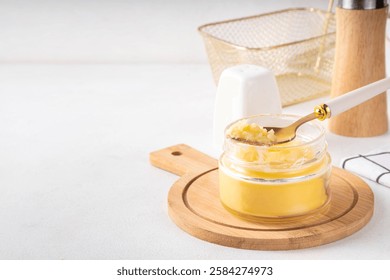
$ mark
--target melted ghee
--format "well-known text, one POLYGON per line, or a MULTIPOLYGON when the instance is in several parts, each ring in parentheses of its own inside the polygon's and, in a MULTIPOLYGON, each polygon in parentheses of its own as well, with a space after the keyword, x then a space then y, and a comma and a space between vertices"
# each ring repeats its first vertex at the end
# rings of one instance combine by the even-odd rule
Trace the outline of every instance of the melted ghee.
POLYGON ((219 172, 220 198, 224 206, 232 212, 243 216, 278 217, 288 217, 302 215, 317 209, 326 203, 328 199, 327 187, 330 169, 325 166, 329 164, 329 160, 327 156, 322 162, 301 170, 286 172, 264 172, 252 170, 240 170, 240 174, 255 178, 280 179, 287 179, 298 176, 299 177, 314 174, 324 168, 323 173, 313 177, 292 182, 272 183, 249 181, 231 175, 235 168, 231 164, 220 168, 219 172))
POLYGON ((314 154, 312 149, 294 141, 288 143, 274 146, 259 150, 252 146, 238 147, 234 152, 234 161, 223 156, 220 161, 219 175, 220 197, 222 204, 231 212, 244 218, 267 217, 292 217, 302 215, 314 211, 327 203, 328 199, 327 187, 330 174, 330 157, 326 152, 319 158, 314 154))

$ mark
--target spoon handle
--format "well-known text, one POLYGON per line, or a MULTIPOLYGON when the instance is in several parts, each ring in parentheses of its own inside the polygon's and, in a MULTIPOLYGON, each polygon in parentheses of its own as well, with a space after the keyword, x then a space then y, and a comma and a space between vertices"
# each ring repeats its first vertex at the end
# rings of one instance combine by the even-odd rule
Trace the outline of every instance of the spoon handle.
POLYGON ((354 90, 335 98, 325 104, 330 108, 330 117, 335 116, 348 110, 368 100, 385 91, 390 88, 390 77, 386 77, 388 78, 383 79, 354 90))

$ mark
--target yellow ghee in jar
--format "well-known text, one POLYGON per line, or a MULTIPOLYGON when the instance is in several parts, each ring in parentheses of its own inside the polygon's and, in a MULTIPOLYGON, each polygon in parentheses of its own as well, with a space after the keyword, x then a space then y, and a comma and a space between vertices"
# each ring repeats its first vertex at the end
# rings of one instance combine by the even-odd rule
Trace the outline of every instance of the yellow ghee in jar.
MULTIPOLYGON (((251 145, 236 145, 230 147, 229 156, 223 155, 220 160, 219 174, 220 200, 225 207, 233 213, 246 218, 267 217, 290 217, 302 215, 313 211, 326 204, 328 197, 327 189, 330 173, 330 158, 326 151, 319 153, 312 147, 306 145, 300 140, 295 140, 287 143, 259 148, 251 145)), ((246 129, 245 137, 250 138, 256 137, 249 135, 252 131, 260 131, 257 127, 252 125, 253 130, 241 122, 238 127, 246 129)), ((274 133, 269 137, 266 132, 261 131, 263 137, 272 138, 274 133)), ((228 132, 234 131, 235 135, 239 135, 239 131, 230 129, 228 132)))

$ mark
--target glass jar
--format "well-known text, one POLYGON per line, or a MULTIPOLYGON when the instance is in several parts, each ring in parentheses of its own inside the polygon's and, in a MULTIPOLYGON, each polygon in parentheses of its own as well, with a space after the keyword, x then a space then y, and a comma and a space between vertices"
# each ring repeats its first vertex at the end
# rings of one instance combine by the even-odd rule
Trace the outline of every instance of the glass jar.
MULTIPOLYGON (((318 210, 327 204, 329 197, 328 187, 331 168, 331 160, 327 150, 327 144, 325 140, 325 130, 319 122, 315 120, 304 124, 297 130, 296 138, 291 142, 269 146, 259 146, 243 143, 225 136, 224 151, 219 160, 219 181, 220 199, 224 207, 232 213, 246 219, 280 218, 295 217, 311 213, 318 210)), ((255 123, 263 127, 280 127, 287 126, 301 117, 290 115, 259 115, 238 121, 245 120, 249 123, 255 123)), ((233 122, 224 132, 228 131, 233 122)))

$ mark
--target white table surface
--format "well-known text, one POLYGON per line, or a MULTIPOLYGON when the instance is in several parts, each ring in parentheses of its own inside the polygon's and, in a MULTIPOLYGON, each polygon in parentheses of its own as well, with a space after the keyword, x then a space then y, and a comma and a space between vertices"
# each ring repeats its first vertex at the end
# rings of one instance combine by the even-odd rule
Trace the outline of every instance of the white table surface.
MULTIPOLYGON (((215 88, 208 65, 44 65, 2 64, 0 70, 0 259, 390 259, 390 189, 366 180, 375 194, 375 213, 370 223, 358 232, 342 240, 318 247, 292 251, 251 251, 220 246, 197 239, 178 228, 169 218, 167 212, 167 192, 178 177, 149 165, 148 154, 152 151, 183 142, 212 156, 218 156, 212 145, 212 123, 215 88)), ((371 138, 348 138, 326 133, 334 166, 338 164, 342 157, 366 152, 390 142, 390 134, 371 138)), ((316 100, 283 109, 287 113, 304 114, 321 100, 316 100)))

